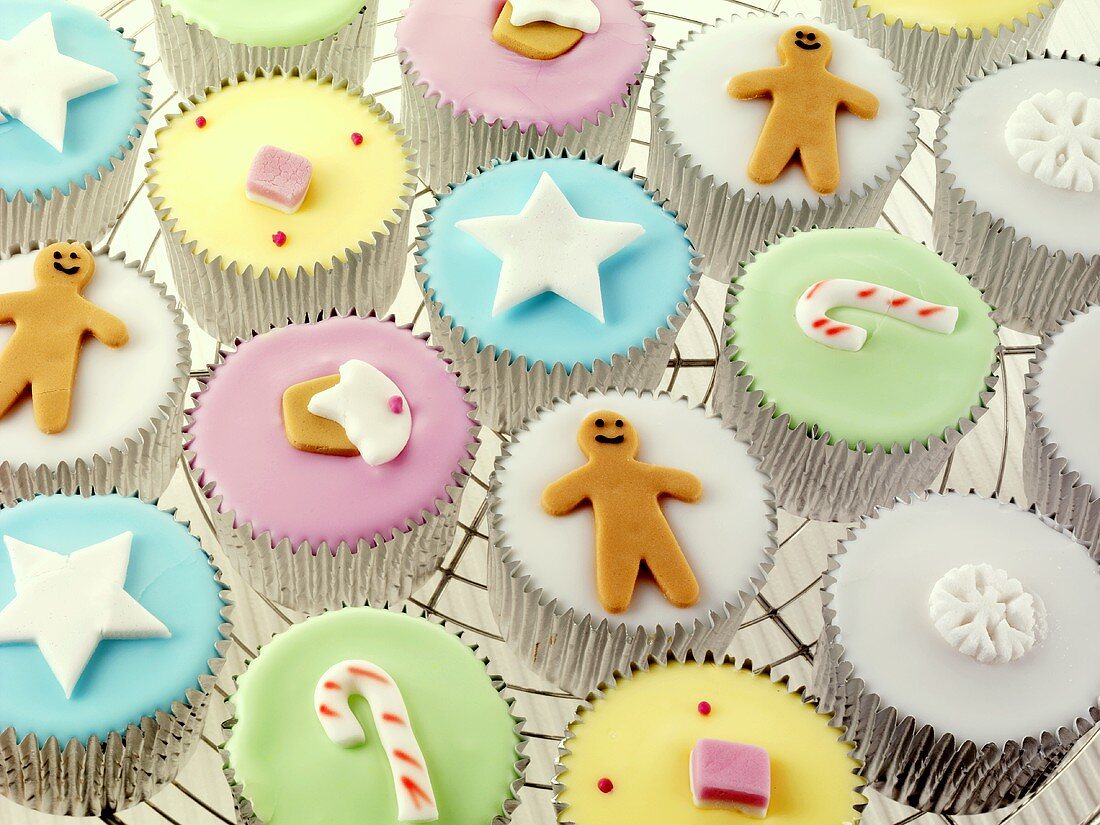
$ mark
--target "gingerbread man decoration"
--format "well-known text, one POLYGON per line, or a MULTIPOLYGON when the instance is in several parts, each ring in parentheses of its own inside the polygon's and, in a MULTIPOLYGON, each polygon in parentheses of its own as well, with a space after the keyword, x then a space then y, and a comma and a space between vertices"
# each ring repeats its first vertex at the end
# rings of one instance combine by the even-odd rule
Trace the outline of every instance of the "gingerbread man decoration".
POLYGON ((692 503, 702 497, 702 483, 690 472, 638 462, 639 438, 634 426, 617 412, 602 410, 589 414, 579 428, 577 441, 588 462, 549 485, 542 495, 542 507, 549 515, 564 516, 576 510, 583 502, 589 502, 595 515, 597 590, 602 605, 611 614, 628 610, 642 563, 646 565, 667 600, 677 607, 688 607, 698 602, 699 584, 662 511, 660 499, 665 496, 692 503))
POLYGON ((95 274, 95 259, 86 246, 75 243, 55 243, 39 251, 34 264, 35 287, 31 290, 0 295, 0 323, 15 324, 15 330, 0 356, 0 418, 7 414, 29 387, 36 424, 44 434, 62 433, 69 421, 73 389, 79 356, 86 336, 90 334, 111 348, 121 347, 128 342, 127 328, 122 321, 84 298, 82 292, 95 274))
POLYGON ((749 163, 748 174, 753 181, 763 185, 774 182, 794 158, 798 157, 809 185, 820 194, 831 194, 838 188, 840 173, 836 129, 837 110, 843 108, 863 119, 873 119, 878 114, 878 100, 875 95, 829 72, 826 68, 832 56, 832 44, 826 32, 807 26, 799 26, 784 33, 777 44, 781 66, 743 73, 732 78, 727 87, 728 94, 739 101, 768 97, 773 103, 749 163))

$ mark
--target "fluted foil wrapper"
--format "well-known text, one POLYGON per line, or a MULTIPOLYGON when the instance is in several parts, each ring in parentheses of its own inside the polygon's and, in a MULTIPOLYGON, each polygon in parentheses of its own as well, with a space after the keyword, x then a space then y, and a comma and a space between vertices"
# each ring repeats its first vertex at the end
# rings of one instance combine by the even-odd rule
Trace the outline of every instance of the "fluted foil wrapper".
POLYGON ((138 119, 129 137, 106 162, 79 180, 70 181, 65 187, 55 187, 48 192, 36 191, 29 197, 20 191, 9 199, 0 184, 0 254, 15 248, 60 241, 95 242, 117 221, 129 196, 135 173, 140 146, 151 115, 152 94, 143 52, 137 51, 134 39, 124 38, 134 52, 134 60, 142 65, 142 84, 138 92, 141 103, 138 119))
MULTIPOLYGON (((499 350, 492 344, 482 345, 477 337, 465 339, 465 331, 435 298, 435 292, 426 284, 431 274, 426 271, 423 252, 430 243, 434 205, 425 211, 425 222, 420 225, 415 254, 417 281, 422 291, 433 341, 453 363, 462 383, 476 393, 479 418, 482 424, 498 431, 508 432, 517 428, 540 407, 573 393, 618 387, 648 390, 657 388, 667 368, 675 338, 686 320, 698 292, 702 260, 693 256, 688 284, 682 300, 668 317, 666 325, 625 353, 614 353, 609 360, 595 359, 591 367, 577 363, 569 367, 560 362, 548 367, 544 361, 529 362, 526 356, 517 356, 507 349, 499 350)), ((542 154, 529 153, 526 157, 570 157, 572 153, 548 151, 542 154)), ((621 170, 619 164, 597 159, 602 164, 631 176, 633 170, 621 170)), ((509 160, 496 162, 514 162, 522 157, 514 153, 509 160)), ((484 166, 463 181, 488 170, 484 166)), ((654 198, 656 203, 669 211, 662 202, 654 198)), ((576 157, 590 157, 585 151, 576 157)))
MULTIPOLYGON (((876 790, 923 811, 959 815, 985 813, 1019 801, 1036 790, 1084 733, 1100 720, 1100 698, 1083 716, 1054 731, 1037 731, 1035 735, 1000 746, 957 739, 949 733, 938 734, 933 727, 888 705, 881 697, 869 690, 846 658, 827 589, 835 583, 834 574, 845 549, 840 541, 836 553, 830 556, 828 569, 822 580, 825 626, 815 650, 812 689, 822 711, 834 713, 845 729, 844 738, 856 744, 854 756, 866 763, 865 776, 876 790)), ((924 493, 888 503, 886 508, 928 496, 924 493)), ((1041 516, 1047 524, 1073 537, 1072 533, 1050 518, 1041 516)), ((848 540, 855 538, 855 531, 849 531, 848 540)), ((881 507, 868 517, 877 517, 881 507)))
POLYGON ((723 348, 715 367, 714 409, 750 444, 750 453, 762 459, 761 469, 770 476, 778 506, 794 514, 818 520, 853 521, 904 494, 927 489, 935 480, 952 451, 986 411, 996 385, 996 355, 991 363, 990 373, 984 380, 986 390, 980 393, 969 415, 941 433, 930 433, 925 441, 913 439, 908 445, 896 443, 888 448, 859 442, 853 450, 845 441, 830 442, 830 434, 804 422, 794 425, 788 414, 777 414, 775 403, 764 404, 764 392, 750 388, 754 380, 745 363, 739 360, 737 348, 729 344, 736 322, 738 284, 732 285, 723 334, 723 348))
MULTIPOLYGON (((174 780, 200 740, 214 685, 224 665, 232 629, 229 619, 232 607, 229 589, 222 589, 220 637, 206 672, 196 675, 195 686, 187 689, 169 708, 157 709, 153 715, 144 716, 120 732, 111 731, 105 740, 94 736, 84 741, 72 739, 63 746, 54 735, 40 743, 32 731, 21 738, 12 726, 0 731, 0 795, 29 808, 56 816, 94 816, 135 807, 174 780)), ((216 581, 222 582, 221 571, 208 556, 216 581)))
POLYGON ((663 63, 654 82, 650 113, 651 137, 647 183, 687 227, 689 237, 705 258, 704 274, 728 284, 741 263, 767 243, 796 229, 874 227, 879 219, 891 190, 909 161, 918 141, 917 113, 912 111, 908 137, 889 168, 860 190, 834 195, 831 200, 802 201, 797 204, 761 194, 750 195, 743 190, 731 191, 728 183, 718 184, 691 155, 686 153, 665 113, 663 90, 668 70, 678 56, 697 37, 714 25, 706 25, 699 31, 693 31, 673 49, 663 63))
MULTIPOLYGON (((1084 309, 1087 304, 1100 302, 1100 255, 1067 254, 1036 243, 967 198, 965 189, 956 185, 956 178, 944 156, 947 129, 954 103, 942 115, 934 146, 937 174, 935 208, 933 214, 933 236, 935 248, 962 272, 968 275, 994 309, 994 318, 1003 325, 1034 335, 1052 332, 1071 311, 1084 309)), ((1013 56, 997 64, 1001 68, 1025 61, 1026 56, 1013 56)), ((1043 59, 1059 57, 1049 51, 1042 54, 1043 59)), ((1096 63, 1081 56, 1081 62, 1096 63)))
MULTIPOLYGON (((361 537, 353 544, 342 540, 338 544, 299 542, 258 529, 250 522, 239 520, 233 510, 225 507, 214 481, 208 480, 195 452, 189 449, 192 439, 185 440, 184 457, 201 504, 205 507, 224 552, 246 583, 274 602, 305 613, 317 613, 350 605, 382 606, 405 599, 434 573, 453 542, 461 499, 480 445, 477 433, 479 424, 470 413, 470 437, 465 456, 451 473, 451 480, 434 503, 383 533, 361 537)), ((187 411, 185 431, 191 428, 194 412, 202 405, 202 389, 211 381, 231 350, 222 348, 207 377, 199 379, 200 391, 192 396, 195 405, 187 411)))
MULTIPOLYGON (((688 653, 669 652, 665 654, 654 654, 630 667, 619 670, 605 679, 588 693, 571 720, 560 744, 555 762, 555 776, 552 784, 553 802, 558 822, 564 825, 576 825, 569 815, 568 805, 559 799, 569 782, 568 771, 564 764, 564 758, 570 754, 569 741, 576 736, 574 729, 583 726, 583 714, 593 710, 596 702, 608 698, 618 684, 633 677, 635 673, 664 666, 673 661, 680 663, 713 661, 717 664, 743 669, 766 676, 775 684, 798 696, 804 704, 814 706, 818 714, 829 716, 831 712, 816 704, 809 692, 789 683, 789 676, 779 676, 767 666, 755 668, 750 660, 739 660, 721 655, 699 655, 688 653)), ((861 785, 857 790, 860 800, 853 805, 853 819, 835 825, 858 825, 868 801, 862 793, 867 785, 861 785)), ((838 740, 844 738, 844 731, 837 716, 828 719, 828 725, 836 730, 838 740)), ((851 752, 852 757, 859 760, 856 750, 851 752)), ((862 779, 867 775, 863 773, 858 778, 862 779)))
MULTIPOLYGON (((507 158, 513 155, 578 154, 584 151, 591 157, 602 157, 609 163, 622 161, 629 149, 641 86, 647 69, 653 41, 651 36, 646 59, 636 74, 634 80, 611 105, 609 112, 600 112, 594 120, 584 119, 580 129, 568 124, 560 134, 549 127, 543 134, 533 127, 523 131, 517 122, 506 128, 500 121, 489 122, 483 116, 473 120, 468 112, 456 110, 454 104, 442 103, 441 94, 432 90, 421 78, 405 52, 400 53, 402 72, 402 109, 404 125, 417 151, 421 178, 433 192, 439 193, 500 158, 507 158)), ((654 26, 646 17, 640 0, 632 0, 651 34, 654 26)))
MULTIPOLYGON (((191 362, 191 351, 187 328, 180 309, 163 284, 155 280, 153 273, 144 271, 136 261, 126 261, 122 252, 112 254, 106 245, 94 250, 94 254, 107 256, 134 270, 134 277, 149 282, 161 297, 177 328, 177 364, 171 382, 165 376, 166 393, 162 402, 150 412, 149 422, 117 444, 111 444, 102 453, 72 458, 54 465, 13 464, 0 459, 0 506, 10 506, 39 494, 102 494, 114 491, 124 495, 136 494, 146 501, 158 498, 168 486, 181 454, 183 409, 191 362)), ((41 247, 31 243, 11 253, 28 253, 41 247)))
MULTIPOLYGON (((508 795, 502 799, 501 812, 485 825, 508 825, 520 803, 520 792, 525 783, 525 775, 531 758, 526 754, 528 739, 524 731, 526 720, 515 713, 515 699, 503 695, 507 686, 501 676, 493 674, 488 658, 482 655, 478 645, 471 643, 433 614, 412 613, 407 605, 398 610, 392 606, 387 609, 432 623, 454 633, 471 649, 489 673, 493 686, 507 704, 514 723, 513 729, 519 740, 516 747, 515 778, 507 788, 508 795)), ((231 767, 227 744, 238 721, 233 703, 233 695, 226 699, 231 716, 222 725, 226 739, 221 745, 223 760, 223 769, 233 797, 239 825, 265 825, 263 820, 258 816, 243 784, 236 779, 235 772, 231 767)), ((246 667, 252 662, 246 660, 246 667)), ((258 652, 262 653, 263 645, 258 652)))
POLYGON ((362 8, 355 18, 328 37, 301 45, 274 47, 236 43, 216 36, 197 24, 189 23, 170 8, 170 0, 151 0, 155 18, 158 49, 168 76, 176 90, 184 97, 199 94, 209 87, 217 88, 224 79, 236 77, 240 73, 298 69, 303 75, 314 70, 321 76, 331 75, 354 86, 365 82, 373 60, 378 0, 365 0, 362 8))
MULTIPOLYGON (((214 255, 194 240, 186 241, 169 204, 157 192, 156 170, 157 147, 152 147, 146 182, 149 197, 157 215, 181 302, 201 328, 218 341, 230 341, 308 318, 329 310, 385 313, 397 296, 405 270, 411 219, 410 212, 415 190, 415 157, 407 138, 402 141, 410 167, 404 192, 394 212, 385 219, 382 230, 374 230, 354 248, 343 249, 343 261, 334 256, 327 265, 318 262, 310 269, 299 265, 294 273, 283 267, 276 273, 266 266, 262 270, 214 255)), ((333 82, 333 87, 361 97, 370 112, 393 127, 399 137, 405 137, 393 117, 372 96, 331 77, 321 77, 320 83, 333 82)), ((168 116, 168 122, 187 115, 207 96, 202 92, 181 102, 178 112, 168 116)), ((299 75, 298 70, 277 68, 273 71, 259 73, 261 77, 276 74, 299 75)), ((221 81, 218 89, 247 80, 250 75, 240 74, 231 81, 221 81)), ((306 78, 317 76, 312 72, 300 75, 306 78)))
MULTIPOLYGON (((566 598, 550 596, 524 569, 522 558, 510 545, 499 515, 500 485, 494 472, 488 493, 489 522, 488 589, 490 604, 504 640, 527 667, 572 694, 583 697, 618 672, 626 672, 653 657, 723 656, 774 563, 777 516, 774 501, 768 498, 770 529, 767 544, 761 548, 758 574, 745 582, 745 588, 708 614, 687 623, 652 629, 596 618, 569 608, 566 598)), ((506 441, 494 466, 498 470, 511 452, 506 441)), ((598 390, 559 396, 567 401, 573 396, 599 395, 598 390)), ((527 419, 516 435, 527 429, 527 419)))
POLYGON ((931 109, 943 109, 966 79, 1013 55, 1023 56, 1028 49, 1041 49, 1045 44, 1055 14, 1063 0, 1043 0, 1049 5, 1027 16, 1026 20, 1015 20, 1009 25, 1001 25, 995 32, 985 28, 979 33, 953 30, 948 34, 906 25, 900 19, 887 26, 883 14, 873 16, 870 7, 858 4, 858 0, 822 0, 822 17, 854 33, 880 49, 894 64, 912 90, 918 106, 931 109))

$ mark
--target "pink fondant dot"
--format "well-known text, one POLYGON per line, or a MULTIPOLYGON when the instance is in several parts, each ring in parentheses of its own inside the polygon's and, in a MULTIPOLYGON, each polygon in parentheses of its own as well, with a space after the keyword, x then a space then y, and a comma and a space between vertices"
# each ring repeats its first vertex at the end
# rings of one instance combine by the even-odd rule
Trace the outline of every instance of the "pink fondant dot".
POLYGON ((351 140, 354 145, 358 146, 362 144, 364 139, 362 134, 354 131, 351 135, 351 140))
POLYGON ((599 791, 605 794, 609 793, 614 789, 614 785, 609 778, 604 777, 598 780, 597 785, 599 791))
POLYGON ((706 701, 702 701, 698 703, 697 709, 699 713, 704 716, 709 716, 712 710, 712 707, 710 703, 706 701))
POLYGON ((272 241, 276 246, 281 247, 287 242, 287 235, 282 230, 275 232, 272 236, 272 241))
POLYGON ((207 121, 205 117, 200 115, 195 120, 195 125, 200 129, 204 128, 207 124, 207 121))
POLYGON ((389 408, 393 414, 400 414, 403 410, 404 405, 402 397, 397 395, 389 397, 388 401, 389 408))

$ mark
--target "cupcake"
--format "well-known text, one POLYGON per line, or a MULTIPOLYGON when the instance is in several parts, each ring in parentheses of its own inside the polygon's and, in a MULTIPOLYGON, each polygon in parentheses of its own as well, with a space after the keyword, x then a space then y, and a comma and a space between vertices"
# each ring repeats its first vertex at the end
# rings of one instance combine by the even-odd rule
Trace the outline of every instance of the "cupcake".
POLYGON ((992 67, 1009 56, 1023 57, 1028 50, 1041 49, 1045 43, 1054 15, 1063 0, 998 0, 994 2, 961 2, 957 0, 822 0, 822 15, 882 49, 902 73, 913 92, 918 106, 936 109, 945 107, 958 87, 970 76, 992 67))
POLYGON ((134 498, 111 495, 39 497, 0 511, 0 795, 52 815, 94 816, 135 806, 175 779, 200 737, 213 684, 221 668, 231 629, 225 620, 228 600, 218 573, 186 526, 168 513, 134 498))
POLYGON ((1047 54, 1008 61, 963 88, 943 116, 935 147, 938 160, 934 236, 936 247, 984 290, 999 322, 1032 335, 1052 331, 1071 309, 1083 309, 1087 301, 1100 301, 1100 243, 1095 230, 1095 217, 1100 207, 1100 64, 1080 58, 1047 54))
POLYGON ((158 132, 148 167, 148 192, 159 217, 181 301, 204 331, 225 342, 332 309, 385 312, 395 297, 405 270, 410 208, 416 178, 412 152, 389 113, 368 96, 361 96, 327 79, 277 74, 228 83, 204 98, 190 98, 158 132))
POLYGON ((613 167, 579 157, 545 157, 495 163, 442 196, 428 212, 417 245, 417 278, 424 292, 433 339, 455 364, 464 384, 476 390, 480 421, 495 429, 512 430, 540 406, 576 391, 615 386, 655 389, 665 371, 676 333, 683 324, 699 285, 694 251, 673 214, 663 209, 637 181, 613 167))
POLYGON ((163 286, 137 266, 104 248, 94 253, 79 243, 57 243, 0 259, 0 504, 9 505, 39 493, 137 493, 146 500, 158 497, 167 486, 180 457, 182 409, 190 365, 190 347, 181 312, 163 286))
POLYGON ((853 825, 867 802, 862 793, 861 763, 853 756, 851 745, 841 741, 842 728, 796 689, 767 671, 756 672, 728 661, 652 661, 612 680, 587 698, 570 725, 559 757, 555 799, 559 822, 583 825, 625 821, 639 825, 704 825, 716 821, 716 808, 732 821, 766 820, 791 825, 853 825))
POLYGON ((815 661, 814 692, 825 709, 834 711, 867 766, 866 777, 883 793, 925 811, 965 814, 991 811, 1022 799, 1039 785, 1080 736, 1100 719, 1100 644, 1093 630, 1100 619, 1100 571, 1087 548, 1051 521, 1010 503, 947 493, 903 501, 878 511, 841 545, 825 580, 826 626, 815 661))
POLYGON ((378 0, 313 0, 304 4, 295 0, 239 0, 229 3, 218 0, 151 0, 155 14, 157 42, 169 80, 183 97, 202 93, 208 87, 218 88, 223 80, 245 73, 299 70, 303 75, 315 70, 319 76, 329 75, 358 87, 367 77, 373 57, 378 0))
POLYGON ((877 229, 833 229, 796 233, 767 248, 746 264, 732 286, 726 322, 726 349, 718 364, 714 405, 763 458, 762 467, 771 477, 779 506, 806 517, 849 521, 902 493, 927 488, 956 444, 972 427, 988 399, 998 341, 989 308, 969 281, 929 249, 900 235, 877 229))
POLYGON ((291 325, 246 341, 215 364, 188 412, 186 443, 190 469, 202 491, 222 547, 247 582, 274 601, 304 611, 399 601, 430 576, 452 541, 460 498, 477 445, 471 404, 439 352, 406 327, 374 317, 349 316, 291 325))
POLYGON ((505 640, 527 666, 568 691, 582 696, 614 673, 671 648, 724 653, 772 563, 775 512, 765 478, 748 449, 720 420, 682 398, 629 391, 588 392, 557 400, 531 420, 504 447, 490 486, 489 599, 505 640))
POLYGON ((833 26, 798 16, 744 15, 690 33, 666 58, 655 81, 651 111, 652 134, 648 181, 679 215, 696 245, 705 255, 706 273, 726 283, 752 251, 795 228, 876 225, 888 195, 915 147, 917 131, 909 90, 879 50, 833 26))
POLYGON ((520 725, 500 691, 504 683, 486 673, 485 662, 440 625, 412 616, 368 608, 347 608, 312 618, 275 637, 248 666, 229 701, 233 715, 225 748, 227 771, 240 822, 252 825, 322 825, 339 822, 369 822, 374 825, 434 821, 451 825, 504 825, 518 804, 517 796, 527 762, 520 725))
POLYGON ((133 41, 122 36, 96 14, 59 0, 0 0, 0 42, 4 48, 4 69, 0 87, 0 251, 48 240, 94 241, 115 221, 129 194, 139 146, 151 108, 146 69, 133 41))
POLYGON ((397 30, 397 50, 402 62, 402 112, 417 151, 424 181, 437 193, 498 158, 519 154, 586 150, 591 157, 602 156, 608 163, 622 161, 630 144, 633 122, 653 40, 641 3, 636 0, 577 0, 567 3, 538 0, 462 0, 412 0, 397 30))

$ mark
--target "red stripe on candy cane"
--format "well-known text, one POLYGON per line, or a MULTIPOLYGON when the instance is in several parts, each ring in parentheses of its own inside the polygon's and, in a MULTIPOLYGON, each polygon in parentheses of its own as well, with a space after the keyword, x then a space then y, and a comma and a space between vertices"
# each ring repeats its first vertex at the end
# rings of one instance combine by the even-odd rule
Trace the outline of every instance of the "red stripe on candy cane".
POLYGON ((375 680, 385 684, 388 684, 390 680, 376 672, 372 670, 355 666, 348 666, 348 672, 352 675, 375 680))
POLYGON ((829 282, 827 281, 819 281, 810 287, 806 293, 803 297, 803 300, 808 300, 812 299, 817 291, 823 286, 829 282))
POLYGON ((341 688, 340 684, 334 681, 329 680, 324 682, 323 685, 326 689, 331 690, 338 690, 341 688))
POLYGON ((862 290, 857 293, 859 298, 868 298, 874 295, 877 290, 877 287, 870 287, 870 288, 862 290))
POLYGON ((423 768, 420 762, 403 750, 397 749, 393 751, 393 756, 398 759, 419 768, 423 768))
POLYGON ((819 328, 826 325, 830 323, 829 318, 821 318, 813 321, 812 326, 815 328, 819 328))
POLYGON ((403 775, 401 778, 402 783, 408 792, 415 806, 419 809, 421 804, 421 799, 425 803, 430 805, 433 804, 431 797, 412 778, 403 775))
POLYGON ((317 709, 319 714, 325 716, 334 718, 339 717, 340 714, 333 710, 332 708, 325 704, 320 704, 317 709))
POLYGON ((381 717, 384 721, 394 724, 405 725, 406 723, 404 719, 394 714, 390 713, 383 713, 381 717))

